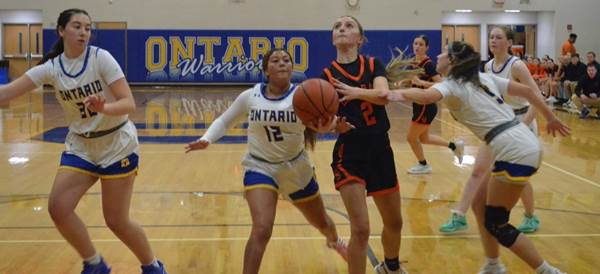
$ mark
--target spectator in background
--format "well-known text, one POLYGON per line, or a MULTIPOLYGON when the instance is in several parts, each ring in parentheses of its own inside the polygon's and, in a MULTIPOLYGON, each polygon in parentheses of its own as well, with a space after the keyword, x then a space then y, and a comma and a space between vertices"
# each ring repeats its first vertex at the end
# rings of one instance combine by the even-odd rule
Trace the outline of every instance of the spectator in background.
POLYGON ((538 87, 544 96, 547 96, 548 93, 547 88, 547 83, 548 77, 547 72, 545 66, 546 61, 542 62, 539 58, 533 58, 533 63, 531 67, 530 72, 538 87))
POLYGON ((581 113, 580 118, 584 119, 590 114, 591 110, 595 110, 595 117, 600 119, 600 116, 598 116, 598 109, 600 106, 600 98, 598 98, 600 94, 600 77, 597 72, 598 72, 597 68, 595 64, 588 64, 586 73, 579 81, 575 90, 575 93, 572 98, 573 103, 577 106, 577 108, 581 113))
POLYGON ((562 103, 566 103, 569 99, 566 95, 565 86, 564 88, 565 74, 566 66, 570 64, 570 59, 566 56, 560 56, 559 59, 560 65, 557 72, 554 76, 552 81, 550 85, 551 90, 557 93, 558 102, 562 103))
MULTIPOLYGON (((579 55, 576 53, 570 57, 571 61, 566 67, 565 70, 565 80, 564 82, 565 92, 567 96, 566 98, 572 98, 572 95, 575 94, 575 89, 580 78, 586 74, 586 66, 582 63, 581 63, 579 59, 579 55)), ((571 101, 566 103, 565 107, 573 109, 576 109, 576 105, 574 105, 571 101)))
POLYGON ((586 56, 587 58, 587 63, 588 65, 592 64, 596 67, 597 71, 600 71, 600 65, 596 60, 596 53, 593 51, 589 51, 586 56))
POLYGON ((576 41, 577 37, 578 36, 574 33, 571 33, 569 36, 568 40, 565 41, 562 46, 561 51, 561 56, 570 55, 575 55, 577 51, 574 45, 576 41))

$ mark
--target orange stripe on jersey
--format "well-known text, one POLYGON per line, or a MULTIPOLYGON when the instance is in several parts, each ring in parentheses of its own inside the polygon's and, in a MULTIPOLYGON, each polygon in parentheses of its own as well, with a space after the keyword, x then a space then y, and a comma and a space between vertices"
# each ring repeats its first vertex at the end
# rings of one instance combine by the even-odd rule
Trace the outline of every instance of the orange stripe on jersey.
POLYGON ((421 61, 418 65, 419 67, 423 68, 425 64, 428 64, 426 63, 431 62, 431 59, 428 57, 427 57, 421 61))
POLYGON ((327 77, 329 82, 333 85, 334 84, 333 79, 334 79, 331 72, 328 68, 325 68, 324 70, 324 74, 325 73, 327 77))
POLYGON ((359 55, 360 64, 360 68, 359 73, 356 77, 350 74, 339 65, 335 60, 331 62, 333 66, 334 67, 345 77, 350 80, 357 82, 359 82, 362 77, 363 73, 364 73, 365 65, 364 57, 361 55, 359 55))
POLYGON ((374 59, 375 58, 371 57, 369 59, 369 68, 371 73, 375 72, 374 71, 374 59))

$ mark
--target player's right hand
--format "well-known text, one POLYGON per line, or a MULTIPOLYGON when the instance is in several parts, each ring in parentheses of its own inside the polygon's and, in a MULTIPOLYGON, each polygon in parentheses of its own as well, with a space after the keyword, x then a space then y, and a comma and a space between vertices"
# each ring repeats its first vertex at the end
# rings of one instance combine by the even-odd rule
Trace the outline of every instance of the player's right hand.
POLYGON ((186 145, 185 149, 185 153, 196 150, 200 150, 204 149, 210 145, 210 142, 209 142, 205 140, 199 139, 186 145))

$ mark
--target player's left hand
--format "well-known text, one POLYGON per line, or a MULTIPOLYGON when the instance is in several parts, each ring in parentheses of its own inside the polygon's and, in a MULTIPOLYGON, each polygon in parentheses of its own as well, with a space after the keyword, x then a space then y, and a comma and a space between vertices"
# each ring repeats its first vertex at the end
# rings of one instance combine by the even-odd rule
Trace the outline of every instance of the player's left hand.
POLYGON ((548 121, 546 126, 548 135, 549 134, 553 134, 551 135, 555 137, 557 132, 563 136, 571 135, 570 134, 571 129, 560 121, 560 120, 556 118, 548 121))
POLYGON ((355 99, 359 99, 360 92, 360 88, 352 87, 343 83, 336 79, 333 79, 333 84, 337 92, 344 96, 340 99, 340 102, 353 100, 355 99))
POLYGON ((106 100, 101 94, 95 94, 85 98, 83 102, 85 105, 85 107, 91 111, 101 113, 104 109, 105 104, 106 100))

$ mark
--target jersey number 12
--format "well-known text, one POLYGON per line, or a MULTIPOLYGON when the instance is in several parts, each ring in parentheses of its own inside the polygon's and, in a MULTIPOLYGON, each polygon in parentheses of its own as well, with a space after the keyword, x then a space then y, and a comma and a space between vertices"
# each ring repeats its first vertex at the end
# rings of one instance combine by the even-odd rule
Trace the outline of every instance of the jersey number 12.
POLYGON ((283 141, 283 137, 279 126, 264 126, 265 131, 269 142, 274 142, 283 141))

